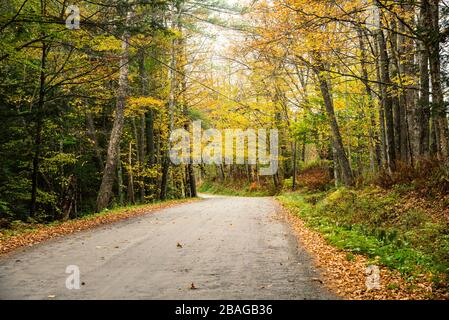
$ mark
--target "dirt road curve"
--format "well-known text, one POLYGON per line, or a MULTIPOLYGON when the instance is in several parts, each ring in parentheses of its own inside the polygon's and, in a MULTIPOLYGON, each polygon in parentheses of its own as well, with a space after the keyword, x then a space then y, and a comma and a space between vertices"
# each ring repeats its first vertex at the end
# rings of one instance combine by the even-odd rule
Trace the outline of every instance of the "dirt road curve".
POLYGON ((0 258, 0 299, 222 299, 327 299, 335 297, 322 287, 306 253, 297 244, 289 228, 277 215, 274 200, 267 198, 209 197, 205 200, 162 210, 156 213, 50 241, 0 258), (77 290, 67 290, 65 269, 69 265, 77 265, 80 270, 81 288, 77 290), (195 289, 191 288, 193 282, 195 289))

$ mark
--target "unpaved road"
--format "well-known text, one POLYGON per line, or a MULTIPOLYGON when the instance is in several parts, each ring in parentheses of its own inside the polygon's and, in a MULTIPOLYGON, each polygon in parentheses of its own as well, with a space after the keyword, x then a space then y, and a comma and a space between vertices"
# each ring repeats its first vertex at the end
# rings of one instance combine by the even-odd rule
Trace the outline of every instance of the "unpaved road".
POLYGON ((0 299, 324 299, 335 298, 320 283, 307 255, 298 245, 289 228, 277 214, 274 200, 267 198, 209 197, 205 200, 162 210, 155 213, 49 241, 8 255, 0 258, 0 299), (65 272, 68 265, 79 266, 82 285, 79 290, 67 290, 65 283, 68 276, 65 272), (196 289, 190 289, 193 282, 196 289))

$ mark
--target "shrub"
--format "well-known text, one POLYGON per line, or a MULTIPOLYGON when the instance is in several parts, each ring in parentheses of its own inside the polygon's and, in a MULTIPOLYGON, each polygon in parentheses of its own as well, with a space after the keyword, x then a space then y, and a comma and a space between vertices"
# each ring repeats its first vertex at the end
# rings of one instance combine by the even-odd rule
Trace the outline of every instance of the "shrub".
POLYGON ((437 195, 445 195, 449 194, 449 168, 440 161, 436 159, 420 159, 414 166, 401 162, 397 162, 396 169, 391 175, 388 171, 384 170, 380 172, 375 181, 377 185, 385 189, 398 188, 405 188, 409 191, 414 190, 424 196, 433 197, 437 195))
POLYGON ((311 190, 326 190, 330 187, 332 182, 332 178, 330 172, 330 168, 327 162, 315 162, 302 169, 300 173, 297 178, 297 183, 299 188, 305 188, 311 190))

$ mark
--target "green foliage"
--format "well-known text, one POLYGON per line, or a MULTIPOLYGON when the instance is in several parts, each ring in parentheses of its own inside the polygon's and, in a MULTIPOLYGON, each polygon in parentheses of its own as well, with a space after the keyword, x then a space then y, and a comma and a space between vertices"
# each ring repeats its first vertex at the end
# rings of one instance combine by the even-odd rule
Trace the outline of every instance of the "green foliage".
POLYGON ((205 181, 199 188, 199 192, 206 193, 221 195, 237 196, 250 197, 264 197, 273 195, 273 191, 268 188, 264 187, 252 187, 253 184, 247 183, 221 183, 205 181))
MULTIPOLYGON (((0 131, 0 221, 8 224, 14 221, 35 221, 45 223, 68 218, 76 218, 94 210, 106 158, 110 134, 115 115, 113 111, 117 98, 119 61, 118 57, 122 52, 122 34, 125 28, 130 32, 129 95, 126 100, 125 123, 120 143, 121 151, 120 157, 121 173, 117 169, 113 189, 114 196, 110 204, 153 201, 160 196, 161 169, 168 143, 168 117, 165 106, 168 96, 168 60, 172 37, 179 39, 184 36, 168 30, 163 21, 169 2, 133 5, 136 16, 129 25, 125 23, 123 6, 117 3, 109 5, 107 14, 103 14, 104 4, 77 1, 83 16, 80 30, 71 30, 58 23, 38 23, 52 17, 66 17, 65 7, 46 0, 41 1, 33 0, 26 1, 6 0, 1 3, 0 24, 2 28, 0 35, 0 116, 2 123, 0 131), (36 177, 35 215, 31 218, 32 198, 31 194, 33 177, 36 177), (154 151, 150 160, 148 140, 151 132, 154 151), (143 159, 137 151, 137 146, 145 145, 143 159), (131 197, 125 189, 132 187, 137 197, 131 197), (120 202, 119 192, 127 198, 120 202), (124 185, 118 186, 119 174, 124 185), (144 188, 144 196, 140 197, 140 190, 144 188), (146 77, 146 88, 142 80, 146 77), (31 20, 21 18, 29 16, 31 20)), ((172 167, 170 174, 175 180, 168 184, 168 198, 184 197, 183 189, 184 167, 172 167)), ((176 121, 183 124, 186 119, 181 112, 176 112, 176 121)), ((183 107, 180 101, 176 107, 180 111, 183 107)))

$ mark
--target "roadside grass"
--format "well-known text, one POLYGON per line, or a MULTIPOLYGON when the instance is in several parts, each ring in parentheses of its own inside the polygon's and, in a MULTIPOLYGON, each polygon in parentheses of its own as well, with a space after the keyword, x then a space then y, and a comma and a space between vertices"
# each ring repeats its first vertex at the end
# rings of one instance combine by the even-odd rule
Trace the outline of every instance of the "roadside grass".
POLYGON ((269 190, 263 186, 247 183, 249 182, 242 182, 241 184, 237 184, 212 182, 206 181, 199 188, 199 192, 204 193, 208 193, 212 194, 233 196, 252 197, 260 197, 273 196, 276 192, 269 190))
POLYGON ((342 188, 319 192, 306 192, 286 193, 276 197, 290 212, 297 215, 305 222, 306 226, 323 234, 324 238, 332 245, 348 252, 347 259, 353 259, 353 254, 361 254, 369 258, 372 263, 398 270, 405 278, 411 280, 424 274, 431 274, 435 287, 448 289, 449 271, 449 231, 446 223, 432 218, 424 209, 408 203, 409 199, 403 199, 400 192, 395 190, 387 192, 379 188, 373 187, 368 187, 358 190, 353 190, 342 188))
MULTIPOLYGON (((21 221, 13 221, 8 228, 4 228, 0 229, 0 248, 10 240, 17 239, 33 235, 38 233, 43 234, 48 234, 61 235, 65 233, 70 233, 97 226, 106 223, 118 221, 131 217, 141 215, 159 209, 186 202, 197 200, 199 198, 191 198, 189 199, 182 199, 162 201, 158 201, 148 204, 133 205, 121 207, 118 206, 111 209, 106 209, 99 213, 86 214, 77 218, 65 221, 55 221, 47 224, 39 223, 29 223, 21 221)), ((50 238, 53 236, 45 237, 43 238, 50 238)), ((0 249, 0 254, 3 252, 0 249)))

